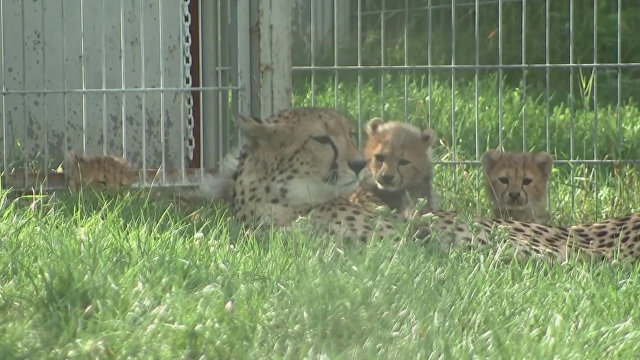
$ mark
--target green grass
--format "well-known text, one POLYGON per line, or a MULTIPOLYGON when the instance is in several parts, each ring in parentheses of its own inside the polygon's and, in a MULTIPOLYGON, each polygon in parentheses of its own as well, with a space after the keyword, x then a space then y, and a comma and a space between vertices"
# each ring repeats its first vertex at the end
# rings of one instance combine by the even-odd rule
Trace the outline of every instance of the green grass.
POLYGON ((195 220, 166 201, 148 199, 144 192, 132 195, 71 197, 60 194, 33 202, 29 198, 5 202, 0 214, 0 355, 1 359, 30 358, 292 358, 455 358, 505 358, 532 355, 542 358, 636 357, 640 352, 640 332, 635 325, 640 319, 638 306, 640 267, 627 264, 516 262, 490 251, 444 253, 434 245, 410 243, 395 248, 389 241, 344 248, 324 237, 312 238, 302 230, 253 234, 228 221, 225 208, 207 207, 195 220))

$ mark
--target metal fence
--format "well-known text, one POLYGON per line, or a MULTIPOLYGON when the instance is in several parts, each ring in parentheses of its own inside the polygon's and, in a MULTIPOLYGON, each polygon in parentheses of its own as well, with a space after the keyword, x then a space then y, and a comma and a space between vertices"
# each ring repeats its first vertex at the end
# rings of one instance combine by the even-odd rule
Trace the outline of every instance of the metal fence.
MULTIPOLYGON (((546 150, 553 154, 560 169, 568 172, 568 187, 577 188, 579 166, 608 167, 640 163, 640 152, 631 140, 640 136, 637 108, 640 92, 640 42, 632 40, 640 28, 640 5, 620 0, 583 2, 572 0, 261 0, 0 0, 0 143, 5 183, 20 188, 37 185, 56 187, 61 185, 58 169, 64 150, 72 148, 82 153, 121 155, 145 172, 144 184, 187 184, 204 168, 214 168, 238 139, 231 122, 237 112, 263 117, 291 105, 333 106, 352 115, 361 125, 370 118, 400 119, 436 129, 441 139, 436 158, 442 173, 449 170, 455 187, 462 181, 460 169, 477 168, 483 151, 498 147, 507 150, 546 150)), ((571 213, 576 209, 575 192, 571 193, 571 213)), ((594 196, 598 198, 599 184, 595 175, 594 196)))
MULTIPOLYGON (((484 151, 495 147, 514 151, 545 150, 554 155, 558 169, 568 173, 568 186, 578 189, 578 166, 592 166, 595 182, 590 185, 596 198, 600 195, 597 171, 627 164, 640 164, 640 154, 635 148, 633 137, 639 135, 634 105, 640 98, 640 47, 633 39, 638 30, 639 6, 624 1, 512 0, 441 1, 437 0, 371 1, 364 0, 336 1, 309 0, 296 2, 296 17, 305 21, 294 22, 294 45, 307 51, 294 51, 293 62, 294 103, 335 107, 351 113, 361 124, 373 116, 412 122, 436 128, 444 146, 439 150, 440 171, 451 171, 454 187, 459 183, 460 167, 477 166, 484 151)), ((576 211, 576 192, 571 191, 571 214, 576 211)))
POLYGON ((188 183, 194 168, 213 167, 226 150, 229 115, 239 107, 237 56, 239 50, 236 1, 144 0, 0 0, 0 103, 2 166, 6 186, 55 188, 62 185, 60 169, 64 151, 72 149, 81 154, 124 156, 135 167, 143 169, 144 183, 188 183))

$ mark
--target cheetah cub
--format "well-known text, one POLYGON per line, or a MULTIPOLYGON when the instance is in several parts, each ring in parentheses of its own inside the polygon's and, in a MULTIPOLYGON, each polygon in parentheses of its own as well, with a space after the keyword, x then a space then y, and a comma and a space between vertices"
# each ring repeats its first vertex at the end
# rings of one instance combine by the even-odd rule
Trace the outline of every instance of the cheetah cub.
POLYGON ((500 152, 496 150, 490 150, 484 154, 482 160, 486 181, 486 192, 492 203, 494 215, 499 218, 538 223, 547 223, 550 219, 550 214, 547 207, 548 192, 547 187, 552 172, 553 158, 546 152, 531 153, 523 152, 500 152))
POLYGON ((138 179, 139 175, 138 171, 131 168, 127 161, 123 157, 109 156, 93 156, 79 155, 72 150, 65 152, 63 168, 65 179, 68 187, 75 190, 84 185, 90 186, 98 189, 111 188, 117 188, 129 186, 138 179))
POLYGON ((418 198, 425 198, 427 202, 427 210, 437 210, 437 196, 433 189, 433 166, 431 154, 431 149, 436 137, 434 130, 428 129, 423 131, 410 124, 394 121, 385 123, 381 118, 374 118, 369 121, 366 130, 368 139, 364 149, 364 153, 371 175, 363 180, 358 190, 351 196, 350 200, 357 203, 364 204, 385 205, 405 218, 410 215, 418 198))

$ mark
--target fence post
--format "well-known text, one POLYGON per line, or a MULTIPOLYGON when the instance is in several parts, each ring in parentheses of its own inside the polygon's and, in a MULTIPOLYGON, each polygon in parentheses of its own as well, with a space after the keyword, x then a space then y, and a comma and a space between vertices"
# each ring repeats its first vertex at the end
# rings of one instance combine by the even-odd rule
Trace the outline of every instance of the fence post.
POLYGON ((277 111, 291 107, 292 80, 291 73, 291 27, 293 4, 293 0, 251 0, 251 81, 251 115, 260 118, 265 118, 277 111))

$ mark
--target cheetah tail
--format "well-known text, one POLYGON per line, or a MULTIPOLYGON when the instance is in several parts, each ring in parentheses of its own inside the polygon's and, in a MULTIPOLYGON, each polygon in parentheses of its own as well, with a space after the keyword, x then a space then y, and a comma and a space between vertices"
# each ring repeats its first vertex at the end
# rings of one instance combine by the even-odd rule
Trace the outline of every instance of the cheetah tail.
POLYGON ((213 175, 206 176, 200 186, 200 192, 205 196, 213 200, 221 200, 225 202, 230 203, 232 199, 234 184, 233 176, 238 166, 239 161, 238 160, 239 153, 236 151, 225 156, 225 157, 221 162, 220 167, 217 173, 213 175))

